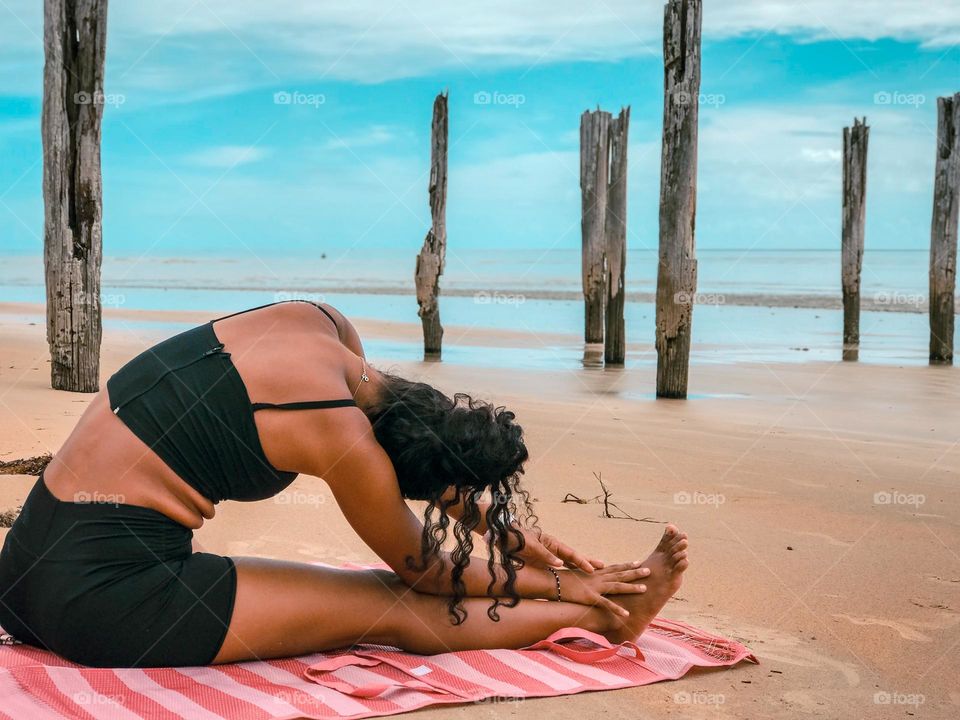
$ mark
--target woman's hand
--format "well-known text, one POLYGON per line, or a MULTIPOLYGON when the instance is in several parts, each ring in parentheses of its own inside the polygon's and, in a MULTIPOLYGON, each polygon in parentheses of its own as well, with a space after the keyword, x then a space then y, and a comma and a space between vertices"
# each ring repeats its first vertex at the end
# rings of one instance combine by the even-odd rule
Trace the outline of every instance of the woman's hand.
POLYGON ((537 529, 517 528, 523 534, 525 541, 524 549, 516 554, 530 565, 534 567, 577 568, 587 573, 591 573, 595 570, 605 568, 604 563, 598 560, 590 559, 561 542, 556 538, 537 529))
POLYGON ((589 573, 575 569, 556 572, 560 582, 560 599, 585 605, 602 607, 622 617, 628 616, 629 612, 605 595, 638 594, 646 591, 646 585, 636 582, 650 575, 650 570, 642 566, 640 561, 607 566, 589 573))

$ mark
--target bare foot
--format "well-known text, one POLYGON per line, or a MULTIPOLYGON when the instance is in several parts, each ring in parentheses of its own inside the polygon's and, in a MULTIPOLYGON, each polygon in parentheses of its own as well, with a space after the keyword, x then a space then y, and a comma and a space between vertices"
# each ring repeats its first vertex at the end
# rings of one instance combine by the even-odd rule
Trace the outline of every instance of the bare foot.
POLYGON ((677 592, 681 585, 683 573, 689 565, 687 558, 688 536, 673 525, 668 525, 658 545, 651 555, 641 565, 651 570, 651 574, 640 582, 646 586, 646 592, 639 594, 623 594, 616 597, 616 602, 626 608, 630 613, 629 617, 621 618, 611 615, 611 629, 603 634, 612 642, 635 641, 643 632, 670 598, 677 592))

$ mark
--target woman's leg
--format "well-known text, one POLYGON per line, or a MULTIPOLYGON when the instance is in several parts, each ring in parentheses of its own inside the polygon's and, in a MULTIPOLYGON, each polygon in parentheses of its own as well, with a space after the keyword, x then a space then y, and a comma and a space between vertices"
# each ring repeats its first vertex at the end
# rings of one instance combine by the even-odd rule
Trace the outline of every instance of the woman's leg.
POLYGON ((604 610, 573 603, 523 600, 514 608, 499 608, 500 622, 493 622, 487 615, 490 599, 469 597, 462 602, 469 616, 460 625, 452 625, 447 610, 448 598, 419 593, 406 586, 393 572, 382 570, 341 570, 290 562, 248 558, 237 558, 237 595, 231 624, 215 663, 300 655, 366 642, 389 645, 422 654, 485 648, 518 648, 537 642, 562 627, 575 626, 605 635, 614 640, 636 638, 678 588, 687 563, 687 537, 671 526, 644 564, 653 571, 644 581, 647 593, 621 596, 621 602, 632 612, 625 622, 604 610))
POLYGON ((231 625, 215 663, 306 654, 364 642, 396 646, 415 653, 433 654, 457 650, 499 647, 522 647, 542 639, 559 628, 573 625, 601 633, 613 628, 612 613, 573 603, 523 600, 514 608, 499 608, 500 622, 491 621, 486 612, 492 601, 484 598, 466 598, 462 603, 469 616, 461 625, 452 625, 447 610, 448 598, 411 591, 393 572, 382 570, 341 570, 289 562, 250 558, 235 558, 237 573, 237 595, 231 625))

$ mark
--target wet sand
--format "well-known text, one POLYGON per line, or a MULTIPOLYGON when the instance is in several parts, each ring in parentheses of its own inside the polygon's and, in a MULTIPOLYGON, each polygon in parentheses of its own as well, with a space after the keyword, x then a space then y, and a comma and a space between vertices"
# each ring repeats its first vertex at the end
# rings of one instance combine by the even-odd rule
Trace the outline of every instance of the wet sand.
MULTIPOLYGON (((688 676, 680 681, 635 689, 476 707, 430 710, 431 717, 483 717, 508 713, 519 718, 552 717, 697 717, 954 718, 960 709, 960 369, 904 367, 842 363, 716 364, 692 367, 689 402, 653 401, 655 370, 516 370, 447 364, 384 361, 372 356, 372 363, 430 381, 446 391, 468 391, 514 409, 525 429, 532 457, 525 479, 544 527, 574 546, 612 561, 645 557, 667 521, 681 525, 691 536, 691 563, 683 588, 662 614, 740 639, 759 655, 762 665, 688 676), (623 511, 642 521, 603 518, 600 504, 562 503, 568 492, 587 499, 599 494, 598 473, 623 511)), ((322 480, 301 476, 283 497, 254 504, 224 503, 196 538, 213 552, 335 562, 376 560, 344 522, 322 480)), ((91 397, 51 391, 41 308, 0 304, 0 461, 57 451, 91 397)), ((112 311, 103 346, 103 377, 169 331, 169 322, 201 322, 212 314, 126 311, 112 311)), ((519 334, 449 328, 448 336, 479 355, 528 341, 519 334)), ((416 340, 418 325, 359 321, 357 326, 366 338, 416 340)), ((0 476, 0 511, 22 503, 34 477, 0 476)))

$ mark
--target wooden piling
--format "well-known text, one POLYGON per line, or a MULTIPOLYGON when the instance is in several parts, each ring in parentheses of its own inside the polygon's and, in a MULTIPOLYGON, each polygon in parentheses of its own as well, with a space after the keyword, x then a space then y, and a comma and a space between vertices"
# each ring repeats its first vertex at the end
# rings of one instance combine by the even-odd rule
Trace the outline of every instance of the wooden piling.
POLYGON ((611 120, 608 131, 610 152, 609 183, 607 193, 605 219, 606 297, 604 347, 604 360, 607 365, 623 365, 625 358, 625 328, 624 313, 625 289, 627 188, 627 151, 630 107, 622 108, 618 117, 611 120))
POLYGON ((958 217, 960 206, 960 116, 960 92, 950 97, 939 97, 937 103, 937 152, 936 156, 929 275, 929 324, 930 328, 929 359, 931 364, 953 364, 958 217))
POLYGON ((47 338, 51 356, 51 384, 54 389, 95 393, 99 388, 99 358, 101 339, 102 188, 100 154, 104 66, 107 20, 107 0, 44 0, 44 63, 41 129, 43 149, 44 246, 47 338))
POLYGON ((446 236, 445 213, 447 185, 448 109, 447 92, 441 92, 434 100, 431 129, 431 167, 428 191, 432 222, 417 260, 415 274, 416 291, 424 337, 424 359, 441 359, 443 330, 440 320, 438 297, 440 292, 439 280, 445 265, 446 236))
POLYGON ((656 308, 657 396, 665 398, 685 398, 687 393, 692 317, 697 280, 697 262, 695 258, 695 222, 698 116, 700 80, 702 1, 698 0, 668 0, 664 9, 664 104, 659 223, 659 259, 656 308))
POLYGON ((580 170, 582 198, 582 283, 585 305, 585 342, 589 344, 604 343, 604 307, 606 292, 604 261, 605 245, 605 229, 609 170, 608 161, 608 135, 611 118, 610 113, 598 110, 584 112, 581 117, 580 138, 580 170))
POLYGON ((844 127, 843 132, 841 271, 844 317, 842 356, 844 360, 857 360, 859 352, 859 327, 862 260, 864 251, 867 160, 869 129, 865 116, 862 121, 856 118, 852 127, 844 127))

